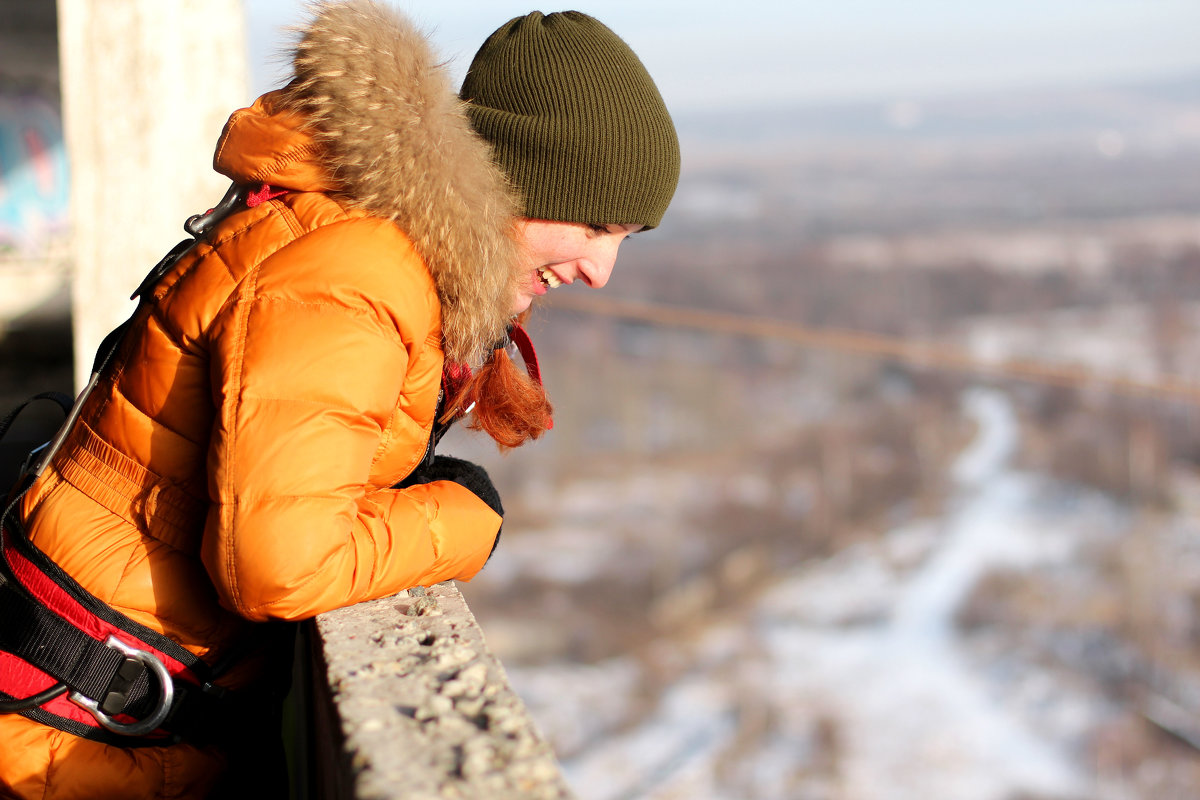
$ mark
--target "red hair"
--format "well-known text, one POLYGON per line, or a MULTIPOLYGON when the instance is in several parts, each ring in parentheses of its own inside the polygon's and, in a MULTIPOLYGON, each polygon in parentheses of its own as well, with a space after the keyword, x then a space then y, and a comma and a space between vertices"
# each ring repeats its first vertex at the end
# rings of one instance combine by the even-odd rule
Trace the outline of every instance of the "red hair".
MULTIPOLYGON (((551 427, 552 406, 540 381, 534 379, 511 361, 506 341, 504 346, 495 349, 483 365, 469 375, 453 395, 442 418, 444 422, 469 409, 473 412, 472 418, 465 424, 468 429, 486 432, 502 450, 514 448, 539 437, 551 427)), ((518 325, 528 317, 528 310, 517 319, 518 325)))

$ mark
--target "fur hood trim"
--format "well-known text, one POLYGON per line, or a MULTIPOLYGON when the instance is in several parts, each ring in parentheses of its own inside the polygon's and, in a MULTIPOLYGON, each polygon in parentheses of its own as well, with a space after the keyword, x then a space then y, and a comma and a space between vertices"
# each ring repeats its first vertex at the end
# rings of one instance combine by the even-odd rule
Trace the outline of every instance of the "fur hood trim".
POLYGON ((433 275, 442 305, 444 347, 449 361, 478 365, 505 332, 518 279, 513 224, 518 205, 504 177, 492 160, 489 146, 473 131, 445 70, 436 59, 424 35, 399 13, 374 0, 342 0, 311 6, 315 16, 302 30, 293 52, 294 80, 280 93, 283 106, 301 113, 311 134, 324 149, 324 160, 340 196, 351 205, 395 222, 413 242, 433 275))

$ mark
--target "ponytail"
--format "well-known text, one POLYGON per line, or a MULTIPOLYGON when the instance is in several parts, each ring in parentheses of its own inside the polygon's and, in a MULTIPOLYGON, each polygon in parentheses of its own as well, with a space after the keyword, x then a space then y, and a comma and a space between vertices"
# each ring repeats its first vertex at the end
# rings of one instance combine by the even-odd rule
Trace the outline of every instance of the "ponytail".
POLYGON ((482 366, 473 372, 462 365, 447 365, 446 376, 448 402, 446 412, 440 421, 445 423, 460 415, 473 412, 471 420, 465 424, 468 429, 486 432, 502 450, 514 448, 539 437, 552 426, 552 407, 542 384, 535 353, 526 333, 519 324, 529 316, 526 311, 510 329, 510 336, 495 348, 482 366), (511 345, 515 345, 525 360, 526 371, 514 364, 509 352, 511 345))

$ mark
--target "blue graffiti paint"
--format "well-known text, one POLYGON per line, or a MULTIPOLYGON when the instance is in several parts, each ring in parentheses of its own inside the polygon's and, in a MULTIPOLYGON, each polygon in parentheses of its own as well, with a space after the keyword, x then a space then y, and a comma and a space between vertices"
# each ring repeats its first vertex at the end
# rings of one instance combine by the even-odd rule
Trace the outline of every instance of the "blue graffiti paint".
POLYGON ((57 101, 33 90, 13 88, 0 84, 0 250, 31 252, 40 249, 49 238, 65 230, 69 211, 68 192, 69 176, 62 131, 62 123, 57 101))

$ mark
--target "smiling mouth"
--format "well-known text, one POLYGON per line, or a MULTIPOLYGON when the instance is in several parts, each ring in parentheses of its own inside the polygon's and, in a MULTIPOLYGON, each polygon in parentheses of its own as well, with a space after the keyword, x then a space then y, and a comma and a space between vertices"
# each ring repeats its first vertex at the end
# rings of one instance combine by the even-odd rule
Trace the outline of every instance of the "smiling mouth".
POLYGON ((538 278, 545 287, 550 288, 556 288, 563 285, 563 281, 558 278, 554 273, 544 268, 538 267, 537 272, 538 278))

